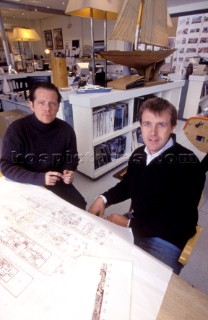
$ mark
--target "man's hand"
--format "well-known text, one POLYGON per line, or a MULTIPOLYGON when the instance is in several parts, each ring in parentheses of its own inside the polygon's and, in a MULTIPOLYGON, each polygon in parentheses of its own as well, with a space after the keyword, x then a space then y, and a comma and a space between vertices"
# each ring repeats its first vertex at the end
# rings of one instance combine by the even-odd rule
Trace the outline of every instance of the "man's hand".
POLYGON ((62 178, 62 174, 60 172, 50 171, 48 172, 46 172, 45 177, 45 185, 48 186, 53 186, 62 178))
POLYGON ((111 215, 106 217, 106 221, 107 220, 113 223, 121 226, 126 227, 128 226, 128 221, 130 220, 126 217, 122 215, 118 214, 111 214, 111 215))
POLYGON ((98 216, 103 217, 105 209, 105 204, 102 198, 103 197, 98 197, 91 205, 88 210, 91 213, 98 216))
POLYGON ((63 181, 65 184, 69 184, 73 182, 74 178, 74 171, 66 170, 63 171, 63 175, 62 177, 63 181))

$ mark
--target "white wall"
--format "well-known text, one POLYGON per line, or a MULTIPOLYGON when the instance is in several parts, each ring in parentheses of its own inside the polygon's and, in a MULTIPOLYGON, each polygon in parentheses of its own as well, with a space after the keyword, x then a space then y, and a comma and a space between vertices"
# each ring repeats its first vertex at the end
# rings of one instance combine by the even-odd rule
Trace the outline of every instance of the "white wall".
MULTIPOLYGON (((66 41, 69 42, 69 46, 71 47, 72 40, 80 40, 80 49, 85 45, 91 45, 91 32, 90 19, 77 17, 73 16, 58 16, 40 21, 42 33, 42 35, 44 30, 52 30, 56 28, 62 28, 63 37, 64 45, 66 41)), ((98 20, 94 20, 94 40, 104 40, 104 21, 98 20)), ((116 49, 121 46, 121 42, 117 41, 108 40, 108 49, 116 49)), ((113 28, 115 21, 107 21, 107 38, 108 38, 113 28)))
MULTIPOLYGON (((64 45, 66 41, 69 42, 69 46, 71 47, 72 40, 80 40, 80 48, 87 44, 91 46, 91 32, 90 19, 72 16, 56 15, 46 19, 27 21, 29 20, 23 20, 21 19, 13 21, 12 19, 7 19, 7 23, 9 23, 12 27, 16 26, 34 28, 40 36, 41 41, 33 42, 32 44, 34 53, 40 55, 44 55, 44 51, 46 48, 44 38, 44 30, 52 30, 57 28, 61 28, 62 30, 64 45)), ((104 40, 104 21, 100 20, 94 20, 94 40, 104 40)), ((119 41, 109 40, 107 44, 109 50, 116 49, 123 49, 123 42, 119 41)), ((107 21, 107 40, 113 28, 115 21, 107 21)), ((64 51, 63 49, 59 51, 64 51)))
POLYGON ((193 1, 193 3, 183 4, 184 2, 183 0, 181 5, 180 0, 176 0, 178 1, 174 1, 174 5, 170 6, 169 4, 168 9, 169 14, 175 14, 182 13, 199 10, 207 10, 208 8, 208 1, 206 0, 201 0, 203 1, 197 0, 193 1))

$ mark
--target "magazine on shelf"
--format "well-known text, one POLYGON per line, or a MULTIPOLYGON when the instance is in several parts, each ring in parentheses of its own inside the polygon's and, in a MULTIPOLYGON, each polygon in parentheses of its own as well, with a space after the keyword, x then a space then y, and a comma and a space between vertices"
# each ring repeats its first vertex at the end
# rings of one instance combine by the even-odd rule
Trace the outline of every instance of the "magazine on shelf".
POLYGON ((94 148, 94 157, 95 169, 97 169, 103 166, 104 165, 109 164, 107 163, 111 162, 111 157, 109 148, 107 144, 105 143, 99 145, 94 148))
POLYGON ((111 159, 117 159, 123 156, 125 152, 126 148, 126 136, 119 136, 115 138, 108 141, 107 142, 110 151, 111 159))
POLYGON ((141 131, 141 127, 138 127, 138 128, 132 131, 132 150, 134 150, 139 147, 140 144, 143 144, 142 134, 141 131))
POLYGON ((126 136, 122 135, 107 141, 94 147, 94 161, 95 169, 97 169, 109 163, 114 159, 117 159, 123 156, 126 150, 126 136))
POLYGON ((95 138, 104 135, 112 133, 114 130, 118 130, 128 125, 128 104, 126 103, 115 103, 110 105, 109 105, 98 108, 93 109, 93 137, 95 138))
POLYGON ((123 128, 124 127, 128 125, 128 104, 126 103, 117 103, 116 106, 115 113, 114 130, 118 130, 123 128))

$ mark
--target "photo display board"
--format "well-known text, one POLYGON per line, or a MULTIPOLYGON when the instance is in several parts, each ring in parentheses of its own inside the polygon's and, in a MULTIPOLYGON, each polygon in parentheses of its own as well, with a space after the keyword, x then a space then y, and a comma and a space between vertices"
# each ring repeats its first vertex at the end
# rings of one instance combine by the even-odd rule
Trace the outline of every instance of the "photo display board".
POLYGON ((187 67, 190 62, 190 58, 200 57, 208 59, 208 13, 203 13, 205 14, 200 14, 188 16, 178 17, 178 23, 176 35, 176 39, 175 46, 177 49, 173 57, 173 66, 176 66, 181 63, 183 67, 187 67))

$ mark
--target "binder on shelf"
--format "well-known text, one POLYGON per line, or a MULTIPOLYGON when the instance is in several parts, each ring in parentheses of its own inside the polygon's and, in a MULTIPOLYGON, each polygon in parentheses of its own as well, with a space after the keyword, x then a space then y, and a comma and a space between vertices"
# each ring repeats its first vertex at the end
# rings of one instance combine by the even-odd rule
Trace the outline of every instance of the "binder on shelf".
POLYGON ((110 151, 111 159, 117 159, 123 156, 125 152, 126 148, 126 136, 119 136, 115 138, 108 141, 107 142, 110 151))
POLYGON ((129 76, 124 76, 120 78, 108 82, 107 85, 109 87, 116 89, 124 90, 129 89, 140 87, 144 85, 144 76, 132 75, 127 75, 129 76))
POLYGON ((142 103, 148 99, 155 97, 155 95, 149 94, 148 95, 137 97, 134 98, 134 102, 133 117, 133 122, 138 122, 139 120, 139 111, 142 104, 142 103))
POLYGON ((133 117, 133 122, 138 122, 139 120, 139 112, 141 105, 145 100, 145 97, 143 96, 139 97, 134 98, 134 102, 133 117))
POLYGON ((95 169, 97 169, 107 164, 113 160, 111 159, 117 159, 123 156, 126 150, 126 136, 118 136, 94 147, 94 165, 95 169))
POLYGON ((126 103, 120 103, 116 105, 115 113, 114 130, 118 130, 123 128, 124 127, 128 125, 128 104, 126 103))
POLYGON ((144 144, 142 136, 141 127, 138 127, 136 130, 136 134, 138 143, 140 143, 144 144))
POLYGON ((132 131, 132 150, 134 150, 138 148, 140 144, 144 144, 142 137, 141 127, 138 127, 138 128, 132 131))
POLYGON ((111 157, 109 148, 107 144, 105 143, 99 145, 94 148, 94 163, 95 169, 97 169, 104 165, 109 164, 107 163, 111 162, 111 157))

